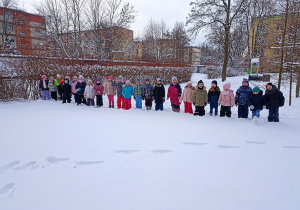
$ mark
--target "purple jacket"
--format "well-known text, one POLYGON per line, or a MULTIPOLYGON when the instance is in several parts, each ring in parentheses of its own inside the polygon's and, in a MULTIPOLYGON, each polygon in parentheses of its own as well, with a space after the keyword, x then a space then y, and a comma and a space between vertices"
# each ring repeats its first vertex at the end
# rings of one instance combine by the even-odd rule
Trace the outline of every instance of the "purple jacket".
POLYGON ((95 95, 103 95, 104 90, 104 86, 101 84, 97 85, 99 84, 95 84, 93 90, 95 95))
POLYGON ((43 91, 48 90, 49 91, 48 85, 49 81, 50 80, 40 80, 39 87, 40 90, 43 91), (43 82, 45 81, 45 86, 43 82))

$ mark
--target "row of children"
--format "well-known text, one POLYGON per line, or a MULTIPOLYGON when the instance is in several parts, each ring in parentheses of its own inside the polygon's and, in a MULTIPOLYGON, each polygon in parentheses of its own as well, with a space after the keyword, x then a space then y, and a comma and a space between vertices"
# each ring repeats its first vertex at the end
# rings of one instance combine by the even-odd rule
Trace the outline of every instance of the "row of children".
MULTIPOLYGON (((263 109, 269 109, 269 113, 268 122, 279 122, 279 107, 283 106, 285 98, 281 92, 271 83, 267 83, 265 94, 257 87, 250 89, 248 79, 243 80, 242 85, 236 92, 236 97, 231 89, 231 84, 227 83, 223 85, 223 92, 217 85, 217 81, 212 81, 211 88, 207 91, 202 80, 199 81, 196 87, 193 87, 191 80, 188 82, 183 91, 176 77, 173 77, 167 93, 167 100, 171 100, 172 110, 179 113, 181 103, 184 102, 185 113, 189 113, 198 116, 205 116, 205 106, 210 103, 210 115, 218 116, 218 106, 221 106, 220 115, 222 117, 226 116, 231 118, 231 109, 234 105, 238 106, 238 118, 248 118, 249 110, 249 106, 252 113, 252 118, 256 117, 260 117, 260 111, 263 109), (195 106, 195 112, 193 113, 192 104, 195 106)), ((163 110, 163 104, 165 101, 165 89, 160 78, 157 79, 156 84, 152 86, 147 78, 143 86, 138 78, 133 86, 128 79, 125 83, 120 75, 117 80, 113 80, 113 76, 108 76, 103 86, 99 77, 94 84, 90 79, 86 84, 82 75, 79 76, 79 81, 74 75, 72 83, 67 75, 63 82, 59 74, 56 81, 52 76, 48 82, 46 75, 42 75, 42 79, 40 82, 40 88, 43 93, 43 100, 50 99, 49 90, 53 99, 57 100, 57 92, 64 103, 70 103, 72 94, 74 95, 75 102, 79 105, 83 103, 89 106, 94 106, 94 100, 96 96, 96 106, 99 107, 103 106, 103 95, 108 95, 109 108, 114 108, 114 96, 117 95, 117 109, 123 108, 127 110, 131 108, 131 99, 133 95, 136 102, 136 108, 142 109, 142 100, 145 100, 145 105, 147 110, 151 110, 153 100, 155 103, 155 110, 163 110)))

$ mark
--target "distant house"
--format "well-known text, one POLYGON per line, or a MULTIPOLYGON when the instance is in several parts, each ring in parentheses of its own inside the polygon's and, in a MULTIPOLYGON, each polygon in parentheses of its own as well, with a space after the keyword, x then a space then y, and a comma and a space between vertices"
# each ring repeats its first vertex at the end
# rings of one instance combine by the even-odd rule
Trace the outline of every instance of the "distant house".
POLYGON ((37 53, 43 46, 46 42, 45 36, 46 32, 46 27, 45 18, 41 16, 25 12, 20 10, 0 7, 0 35, 1 33, 0 41, 1 51, 4 52, 10 49, 14 48, 23 55, 33 55, 37 53))

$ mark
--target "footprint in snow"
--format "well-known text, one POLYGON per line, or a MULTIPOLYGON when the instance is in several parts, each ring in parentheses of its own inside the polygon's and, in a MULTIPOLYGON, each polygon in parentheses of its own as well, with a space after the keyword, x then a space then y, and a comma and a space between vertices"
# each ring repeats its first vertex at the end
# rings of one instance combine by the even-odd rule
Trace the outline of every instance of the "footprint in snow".
POLYGON ((13 169, 16 170, 20 170, 28 168, 36 164, 38 162, 34 161, 32 161, 22 166, 15 168, 13 169))
POLYGON ((57 158, 53 156, 51 156, 47 158, 47 161, 50 163, 55 164, 60 162, 69 160, 69 158, 57 158))
POLYGON ((77 165, 92 165, 104 163, 106 161, 83 161, 79 162, 76 162, 77 165))
POLYGON ((114 152, 116 153, 129 154, 135 153, 140 151, 138 150, 118 150, 114 152))
POLYGON ((217 146, 220 148, 229 149, 236 149, 241 147, 238 146, 232 146, 222 145, 217 146))
POLYGON ((160 149, 156 150, 152 150, 151 153, 161 154, 168 153, 172 152, 172 150, 163 150, 160 149))
POLYGON ((246 141, 246 143, 253 144, 255 144, 262 145, 267 143, 265 142, 251 141, 246 141))
POLYGON ((300 149, 300 146, 283 146, 283 148, 288 149, 300 149))
POLYGON ((11 183, 6 185, 1 189, 0 190, 0 194, 4 194, 8 192, 11 188, 13 188, 15 184, 13 183, 11 183))
POLYGON ((203 143, 191 142, 184 142, 183 144, 187 146, 198 146, 207 145, 207 143, 203 143))
POLYGON ((1 167, 0 170, 6 170, 13 167, 21 162, 19 161, 16 161, 12 162, 6 165, 1 167))

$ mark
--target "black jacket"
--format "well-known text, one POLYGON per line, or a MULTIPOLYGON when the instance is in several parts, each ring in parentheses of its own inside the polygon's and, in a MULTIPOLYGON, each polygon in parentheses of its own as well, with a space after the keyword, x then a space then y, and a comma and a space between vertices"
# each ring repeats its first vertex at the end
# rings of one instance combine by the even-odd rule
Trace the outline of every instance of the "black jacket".
POLYGON ((157 83, 154 87, 153 94, 154 100, 155 98, 155 103, 164 103, 165 97, 165 89, 163 84, 157 85, 157 83))
POLYGON ((71 95, 71 85, 67 84, 64 84, 62 87, 61 91, 62 91, 63 96, 67 97, 71 95))
POLYGON ((208 102, 211 103, 218 103, 218 102, 220 95, 220 90, 218 86, 214 87, 216 88, 211 87, 208 92, 208 102))
POLYGON ((77 91, 77 95, 84 95, 85 87, 86 87, 86 83, 84 82, 80 83, 79 80, 75 87, 76 89, 80 89, 81 90, 77 91))
POLYGON ((271 91, 267 90, 266 89, 265 94, 266 104, 267 108, 270 107, 280 107, 284 106, 285 98, 282 93, 282 92, 278 90, 276 86, 273 86, 272 90, 271 91))
POLYGON ((258 110, 262 110, 264 105, 266 105, 265 95, 264 97, 263 95, 263 91, 260 91, 259 94, 252 94, 249 99, 249 106, 253 105, 254 107, 255 108, 251 110, 255 111, 258 110))

